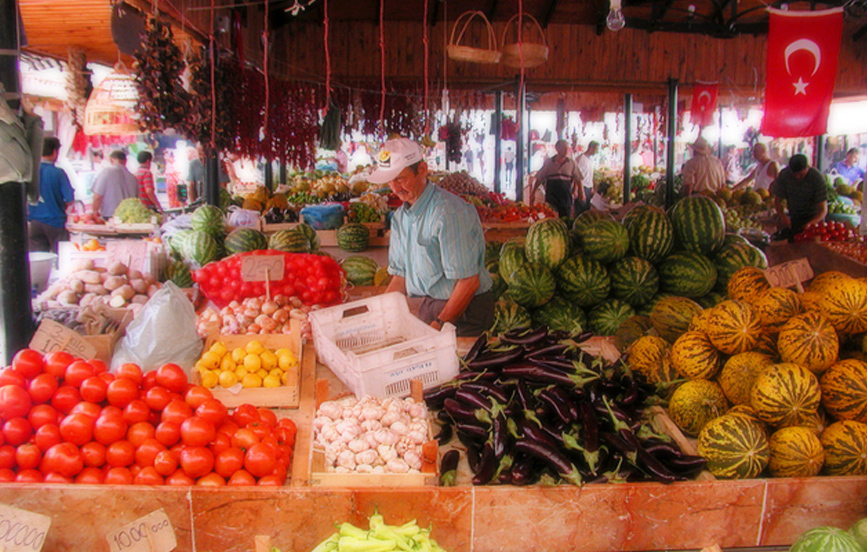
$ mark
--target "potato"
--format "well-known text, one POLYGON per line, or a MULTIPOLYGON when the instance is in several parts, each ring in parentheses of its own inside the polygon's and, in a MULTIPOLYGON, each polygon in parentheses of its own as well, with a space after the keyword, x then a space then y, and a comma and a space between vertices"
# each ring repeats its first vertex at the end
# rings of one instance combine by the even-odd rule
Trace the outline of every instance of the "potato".
POLYGON ((88 284, 86 283, 84 287, 86 293, 92 293, 98 295, 108 295, 109 291, 103 285, 99 284, 88 284))
POLYGON ((103 273, 107 272, 107 270, 106 268, 97 266, 93 269, 94 271, 99 273, 103 273))
POLYGON ((128 305, 129 310, 132 312, 134 317, 138 315, 144 307, 144 305, 136 303, 131 303, 133 304, 128 305))
POLYGON ((127 284, 127 279, 121 276, 110 276, 103 284, 106 289, 110 291, 114 291, 123 286, 127 284))
POLYGON ((126 284, 112 291, 111 295, 113 298, 117 296, 123 297, 125 301, 131 300, 136 294, 134 289, 128 284, 126 284))
POLYGON ((113 296, 109 302, 109 306, 115 308, 122 308, 126 306, 127 302, 126 298, 120 295, 115 295, 117 296, 113 296))
POLYGON ((142 279, 143 277, 142 273, 139 270, 135 269, 130 269, 127 275, 130 280, 142 279))
POLYGON ((62 292, 68 289, 67 285, 61 282, 58 282, 48 287, 43 294, 44 298, 50 300, 54 300, 62 292))
POLYGON ((149 301, 149 297, 145 296, 147 295, 137 294, 132 298, 131 303, 136 304, 140 304, 144 305, 145 304, 149 301))
POLYGON ((103 284, 110 278, 113 276, 109 274, 106 272, 102 272, 104 273, 100 273, 100 278, 103 284))
POLYGON ((159 291, 159 286, 158 288, 155 284, 151 284, 148 286, 147 293, 148 297, 151 297, 159 291))
POLYGON ((72 269, 74 272, 81 271, 88 271, 93 270, 95 266, 93 259, 79 259, 72 265, 72 269))
POLYGON ((133 279, 135 280, 130 280, 130 284, 137 293, 146 295, 148 291, 149 286, 148 286, 147 282, 142 279, 133 279))
POLYGON ((54 300, 48 301, 47 300, 46 307, 49 309, 53 309, 62 308, 69 305, 66 305, 60 303, 60 302, 54 300))
POLYGON ((86 284, 98 285, 102 283, 100 273, 94 270, 88 270, 84 271, 80 271, 73 275, 73 277, 80 280, 86 284))
POLYGON ((93 304, 99 296, 95 294, 91 293, 85 293, 81 298, 79 305, 83 307, 93 304))
POLYGON ((77 305, 80 300, 80 296, 75 292, 71 290, 67 290, 60 293, 57 297, 57 301, 63 304, 70 305, 77 305))
POLYGON ((113 262, 115 263, 110 264, 107 268, 108 273, 115 276, 126 275, 129 270, 127 266, 123 263, 118 261, 113 262))
POLYGON ((80 280, 75 279, 69 281, 68 285, 71 290, 81 295, 84 291, 84 283, 80 280))

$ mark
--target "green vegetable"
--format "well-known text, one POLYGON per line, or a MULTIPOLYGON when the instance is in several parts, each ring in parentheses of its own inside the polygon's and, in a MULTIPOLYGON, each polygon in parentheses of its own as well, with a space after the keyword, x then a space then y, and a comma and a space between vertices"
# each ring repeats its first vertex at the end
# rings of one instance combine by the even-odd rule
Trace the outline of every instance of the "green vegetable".
POLYGON ((114 215, 120 222, 125 224, 150 223, 155 213, 144 205, 141 199, 137 198, 129 198, 122 201, 115 210, 114 215))
POLYGON ((375 513, 369 520, 369 530, 365 530, 348 523, 338 524, 338 531, 315 547, 312 552, 389 552, 396 551, 413 552, 417 551, 426 552, 446 552, 430 536, 430 530, 418 526, 416 520, 397 526, 386 524, 382 515, 375 513))

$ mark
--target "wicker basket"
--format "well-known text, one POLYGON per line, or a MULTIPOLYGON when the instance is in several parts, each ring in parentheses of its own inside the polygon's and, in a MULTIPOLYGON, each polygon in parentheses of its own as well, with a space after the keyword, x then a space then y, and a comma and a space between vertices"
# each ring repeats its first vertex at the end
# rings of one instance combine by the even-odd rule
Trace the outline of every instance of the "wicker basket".
POLYGON ((546 36, 538 21, 531 15, 523 14, 524 24, 531 24, 536 31, 538 42, 525 42, 521 44, 515 43, 506 44, 507 35, 515 22, 515 32, 517 36, 517 20, 520 14, 515 14, 507 23, 504 29, 502 40, 502 63, 507 66, 519 68, 519 67, 530 68, 536 67, 547 61, 549 52, 546 36))
POLYGON ((137 100, 137 92, 134 75, 122 63, 118 63, 113 70, 92 92, 85 107, 85 117, 84 132, 89 135, 128 135, 141 133, 139 126, 135 119, 135 114, 133 110, 137 100))
POLYGON ((501 52, 496 49, 497 44, 496 37, 491 24, 482 11, 469 11, 464 13, 456 20, 451 32, 450 40, 447 49, 448 56, 455 60, 477 63, 494 64, 499 63, 502 56, 501 52), (484 24, 487 31, 487 49, 468 46, 460 44, 471 21, 476 17, 480 18, 484 24), (460 32, 455 36, 460 25, 460 32))

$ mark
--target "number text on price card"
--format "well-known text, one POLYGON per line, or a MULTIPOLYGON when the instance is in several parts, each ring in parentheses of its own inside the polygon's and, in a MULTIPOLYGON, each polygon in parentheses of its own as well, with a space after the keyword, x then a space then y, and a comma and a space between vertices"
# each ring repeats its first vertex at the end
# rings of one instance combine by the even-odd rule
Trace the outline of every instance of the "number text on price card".
POLYGON ((51 523, 51 517, 12 507, 4 504, 0 504, 0 548, 8 552, 37 552, 42 549, 51 523))
POLYGON ((45 319, 40 324, 32 338, 29 347, 44 354, 55 351, 63 350, 76 357, 88 360, 94 358, 97 353, 96 348, 85 340, 80 334, 52 320, 45 319))
POLYGON ((243 257, 241 265, 241 276, 243 281, 248 282, 269 280, 274 281, 282 280, 284 275, 284 259, 282 255, 250 255, 243 257))
POLYGON ((177 547, 176 537, 172 526, 164 510, 160 509, 125 526, 107 536, 108 541, 111 552, 170 552, 177 547))

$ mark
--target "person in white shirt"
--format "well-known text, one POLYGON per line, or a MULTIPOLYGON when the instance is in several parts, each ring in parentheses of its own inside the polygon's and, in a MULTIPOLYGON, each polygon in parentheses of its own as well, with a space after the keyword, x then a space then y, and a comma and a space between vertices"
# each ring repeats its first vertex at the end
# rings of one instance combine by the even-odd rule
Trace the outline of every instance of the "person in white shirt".
POLYGON ((126 167, 127 156, 123 151, 117 150, 110 154, 111 165, 103 170, 97 177, 93 187, 93 194, 92 211, 101 215, 104 220, 110 218, 121 201, 128 198, 135 198, 139 196, 137 179, 126 167))
POLYGON ((591 141, 584 152, 577 157, 577 162, 579 174, 579 181, 573 190, 573 194, 575 206, 574 211, 575 216, 589 209, 594 192, 594 174, 595 164, 592 157, 598 153, 599 143, 595 141, 591 141))
POLYGON ((779 173, 779 164, 771 159, 766 145, 762 143, 756 143, 752 148, 752 154, 757 163, 750 173, 733 187, 737 189, 747 186, 750 182, 754 182, 754 187, 756 190, 761 189, 769 190, 771 185, 777 177, 779 173))

